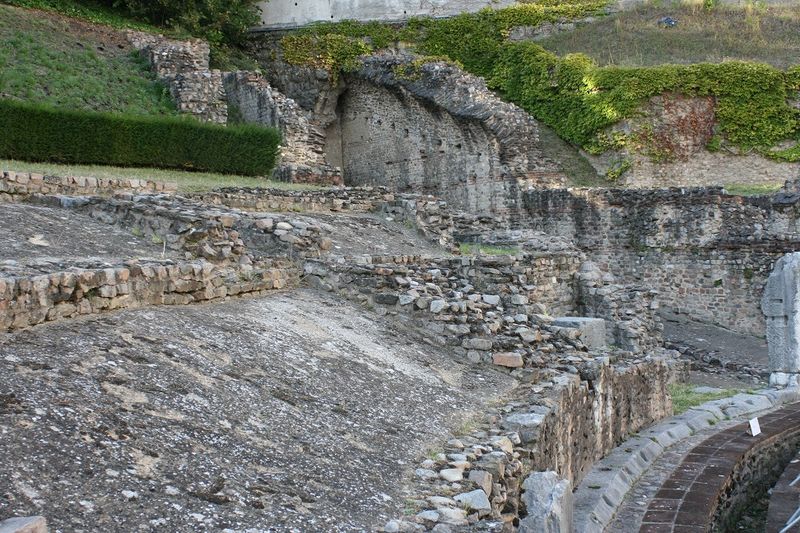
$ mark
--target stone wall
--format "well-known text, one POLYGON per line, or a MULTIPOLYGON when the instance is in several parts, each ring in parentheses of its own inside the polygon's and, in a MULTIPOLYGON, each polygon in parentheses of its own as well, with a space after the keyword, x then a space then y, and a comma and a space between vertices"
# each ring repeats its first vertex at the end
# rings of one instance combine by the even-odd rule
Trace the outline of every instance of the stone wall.
POLYGON ((520 189, 530 185, 550 185, 563 183, 565 179, 558 165, 544 155, 539 147, 538 124, 532 117, 514 105, 503 102, 487 89, 484 81, 466 73, 454 65, 442 62, 415 64, 413 56, 384 53, 367 57, 360 71, 347 79, 347 87, 338 104, 343 166, 346 182, 353 184, 385 185, 399 191, 433 194, 459 208, 472 212, 502 214, 514 209, 520 189))
POLYGON ((523 196, 527 215, 521 218, 520 225, 570 240, 591 259, 620 279, 658 290, 660 303, 663 308, 740 332, 763 335, 764 325, 759 306, 762 290, 774 260, 787 252, 800 249, 797 200, 774 197, 747 198, 727 195, 719 188, 697 189, 618 190, 612 189, 527 190, 523 196))
POLYGON ((341 170, 327 162, 325 158, 326 139, 324 131, 314 122, 313 114, 304 110, 294 101, 273 88, 261 74, 251 72, 241 71, 224 74, 224 83, 228 104, 232 108, 237 120, 276 128, 280 130, 283 138, 280 149, 280 157, 272 177, 280 181, 304 183, 342 184, 341 170))
POLYGON ((0 201, 13 201, 36 194, 112 195, 122 193, 171 193, 176 191, 178 185, 174 183, 165 183, 139 179, 116 179, 74 176, 57 176, 26 172, 16 172, 12 170, 0 171, 0 201))
MULTIPOLYGON (((424 459, 416 469, 408 503, 418 514, 389 522, 385 531, 429 531, 438 524, 453 526, 467 526, 480 520, 487 531, 515 531, 518 524, 522 531, 546 531, 542 515, 523 517, 543 509, 525 508, 531 501, 530 489, 541 489, 522 482, 532 472, 546 470, 576 485, 582 480, 594 463, 631 435, 671 413, 672 403, 667 387, 672 374, 671 359, 659 357, 612 363, 606 357, 588 361, 579 373, 552 369, 539 373, 534 381, 521 384, 514 399, 492 412, 485 425, 448 441, 441 452, 424 459)), ((474 530, 485 530, 479 524, 474 530)))
MULTIPOLYGON (((451 346, 454 353, 471 362, 487 362, 510 367, 546 367, 567 348, 586 352, 592 343, 583 341, 583 330, 561 325, 553 316, 578 314, 576 274, 584 258, 580 253, 532 254, 518 257, 506 256, 469 257, 385 264, 348 264, 325 261, 308 261, 305 266, 306 278, 313 286, 331 291, 376 309, 379 313, 405 316, 416 322, 432 342, 451 346)), ((597 299, 603 299, 603 304, 582 309, 588 312, 600 311, 611 332, 608 345, 615 346, 617 337, 623 339, 620 348, 636 354, 654 350, 661 342, 661 329, 650 300, 641 296, 645 291, 617 286, 607 282, 597 299)))
POLYGON ((533 470, 553 470, 577 486, 595 462, 602 458, 627 437, 642 428, 672 414, 672 403, 668 388, 671 369, 665 360, 656 359, 613 365, 600 361, 590 363, 581 369, 581 375, 562 376, 560 387, 555 387, 546 393, 540 404, 550 409, 533 410, 533 418, 506 418, 506 427, 519 428, 533 419, 537 422, 530 430, 521 432, 530 447, 533 470))
MULTIPOLYGON (((27 268, 24 262, 13 261, 0 267, 0 330, 20 329, 44 322, 131 307, 184 304, 220 299, 245 294, 262 294, 266 291, 297 285, 301 273, 294 259, 300 257, 317 257, 331 245, 319 228, 283 216, 243 212, 222 206, 209 206, 177 196, 121 194, 113 198, 90 196, 51 196, 38 194, 29 187, 19 194, 5 194, 10 201, 25 201, 74 211, 161 243, 175 255, 184 259, 174 260, 120 261, 117 265, 90 261, 66 264, 51 261, 45 273, 39 264, 27 268)), ((49 189, 46 180, 32 182, 41 190, 49 189)))
POLYGON ((146 57, 157 77, 167 85, 179 111, 193 115, 204 121, 225 124, 228 113, 222 71, 209 69, 209 44, 198 39, 183 41, 167 39, 162 36, 128 30, 127 36, 130 43, 146 57))
POLYGON ((188 261, 139 262, 132 261, 113 266, 106 264, 75 266, 63 271, 33 276, 8 276, 0 269, 0 331, 21 329, 45 322, 121 309, 157 305, 180 305, 221 299, 232 296, 265 294, 267 291, 297 285, 297 271, 291 262, 278 260, 263 262, 244 277, 241 270, 231 266, 223 267, 204 260, 188 261))
POLYGON ((506 215, 517 211, 520 191, 529 186, 550 186, 564 183, 565 178, 558 164, 543 153, 539 143, 539 124, 520 108, 503 101, 487 89, 484 81, 444 62, 419 64, 414 56, 399 52, 383 52, 364 58, 364 66, 333 81, 328 71, 286 64, 283 60, 279 34, 257 37, 251 41, 251 53, 258 58, 273 85, 313 116, 312 122, 318 130, 325 133, 325 159, 329 165, 341 166, 345 184, 387 186, 398 192, 432 194, 458 208, 476 212, 506 215))

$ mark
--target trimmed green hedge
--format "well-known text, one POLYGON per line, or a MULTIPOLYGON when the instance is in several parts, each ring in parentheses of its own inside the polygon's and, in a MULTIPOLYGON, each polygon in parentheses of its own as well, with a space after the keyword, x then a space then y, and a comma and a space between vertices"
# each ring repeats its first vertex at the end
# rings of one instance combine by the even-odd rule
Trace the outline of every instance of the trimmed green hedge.
POLYGON ((149 116, 136 116, 68 110, 8 100, 0 100, 0 158, 82 164, 96 164, 183 169, 245 175, 268 176, 274 167, 281 135, 276 130, 252 125, 225 126, 201 123, 189 117, 149 116))

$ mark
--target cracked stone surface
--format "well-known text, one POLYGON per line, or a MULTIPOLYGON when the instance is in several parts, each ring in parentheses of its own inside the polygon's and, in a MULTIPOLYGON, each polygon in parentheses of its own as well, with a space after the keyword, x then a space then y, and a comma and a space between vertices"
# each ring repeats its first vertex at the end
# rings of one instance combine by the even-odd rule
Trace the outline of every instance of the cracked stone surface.
MULTIPOLYGON (((54 259, 83 261, 94 258, 108 261, 134 257, 149 258, 162 258, 163 245, 154 243, 148 238, 136 236, 130 232, 103 223, 71 210, 23 204, 3 204, 0 210, 0 227, 14 228, 14 231, 0 231, 0 262, 11 260, 22 263, 54 259)), ((166 257, 172 257, 173 253, 167 250, 166 257)))
POLYGON ((418 343, 364 309, 310 290, 300 290, 265 298, 177 308, 150 308, 41 326, 0 337, 0 508, 5 516, 45 515, 54 531, 363 531, 379 527, 403 512, 402 488, 426 447, 447 438, 448 428, 461 423, 466 412, 477 411, 515 385, 511 377, 489 368, 463 366, 438 349, 418 343))

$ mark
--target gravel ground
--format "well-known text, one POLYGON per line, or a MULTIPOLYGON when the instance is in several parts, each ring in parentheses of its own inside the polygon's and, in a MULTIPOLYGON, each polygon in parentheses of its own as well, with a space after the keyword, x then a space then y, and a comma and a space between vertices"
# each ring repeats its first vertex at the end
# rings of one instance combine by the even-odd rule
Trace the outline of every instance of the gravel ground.
POLYGON ((396 327, 360 308, 307 289, 265 298, 199 306, 150 308, 47 325, 0 337, 0 516, 43 514, 54 531, 250 531, 367 531, 403 513, 402 485, 426 449, 448 437, 449 430, 515 385, 507 374, 486 367, 464 366, 438 349, 416 343, 396 327))

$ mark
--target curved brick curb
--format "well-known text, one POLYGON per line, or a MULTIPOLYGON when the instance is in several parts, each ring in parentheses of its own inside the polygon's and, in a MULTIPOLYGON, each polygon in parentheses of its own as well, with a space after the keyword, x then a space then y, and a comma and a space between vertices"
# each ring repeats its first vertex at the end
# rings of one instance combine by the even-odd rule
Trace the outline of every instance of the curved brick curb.
POLYGON ((750 486, 773 480, 775 469, 779 472, 796 450, 800 437, 800 402, 761 416, 762 433, 756 436, 749 436, 747 423, 737 425, 713 435, 691 450, 650 502, 639 533, 704 533, 716 526, 726 528, 735 524, 737 516, 748 506, 750 486))
POLYGON ((667 448, 701 430, 713 425, 722 420, 751 414, 767 410, 800 400, 800 389, 788 389, 778 390, 768 389, 752 394, 739 394, 730 398, 709 402, 655 425, 619 446, 603 459, 595 464, 592 470, 584 479, 575 492, 575 530, 584 533, 602 533, 611 521, 627 493, 641 476, 667 448))

